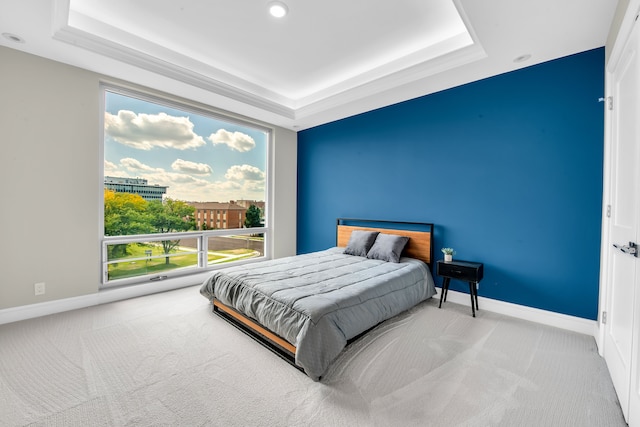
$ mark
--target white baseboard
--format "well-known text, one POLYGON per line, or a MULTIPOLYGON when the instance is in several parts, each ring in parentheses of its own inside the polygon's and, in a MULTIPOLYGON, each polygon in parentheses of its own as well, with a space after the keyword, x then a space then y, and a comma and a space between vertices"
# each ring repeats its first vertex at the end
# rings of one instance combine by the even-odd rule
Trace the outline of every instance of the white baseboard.
MULTIPOLYGON (((484 310, 516 318, 530 321, 580 333, 595 337, 597 329, 597 321, 557 313, 553 312, 482 297, 478 297, 478 305, 480 311, 484 310)), ((451 302, 468 306, 471 313, 471 303, 469 294, 455 291, 449 290, 447 294, 447 303, 451 302)), ((438 294, 434 298, 440 298, 441 289, 436 287, 438 294)))
MULTIPOLYGON (((211 273, 205 273, 201 275, 171 279, 160 282, 102 290, 97 293, 0 310, 0 324, 9 323, 92 306, 176 289, 189 286, 193 286, 203 282, 211 273)), ((482 297, 478 297, 479 309, 484 310, 589 335, 595 337, 598 329, 596 321, 576 317, 505 302, 482 297)), ((447 295, 447 303, 454 303, 466 305, 470 308, 470 298, 468 294, 450 290, 447 295)), ((434 298, 440 298, 440 288, 436 288, 438 293, 434 298)))
POLYGON ((97 293, 45 302, 10 308, 0 310, 0 325, 62 312, 69 311, 126 299, 197 285, 203 282, 211 273, 209 272, 192 276, 180 277, 152 283, 103 289, 97 293))

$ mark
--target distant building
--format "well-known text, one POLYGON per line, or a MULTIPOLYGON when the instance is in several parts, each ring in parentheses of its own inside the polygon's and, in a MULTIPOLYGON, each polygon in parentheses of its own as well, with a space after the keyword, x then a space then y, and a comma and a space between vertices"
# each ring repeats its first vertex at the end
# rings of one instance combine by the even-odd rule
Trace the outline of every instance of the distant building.
POLYGON ((224 203, 218 202, 188 202, 189 205, 195 207, 195 216, 197 228, 201 230, 206 229, 226 229, 243 228, 247 208, 238 204, 234 201, 224 203))
POLYGON ((265 206, 265 202, 263 201, 247 200, 237 200, 235 203, 248 209, 250 205, 254 205, 259 208, 261 212, 263 217, 264 217, 265 206))
POLYGON ((157 200, 162 201, 163 197, 166 192, 167 186, 153 185, 148 185, 148 180, 139 178, 132 178, 114 177, 104 176, 104 187, 118 193, 125 193, 138 194, 146 200, 149 201, 157 200))

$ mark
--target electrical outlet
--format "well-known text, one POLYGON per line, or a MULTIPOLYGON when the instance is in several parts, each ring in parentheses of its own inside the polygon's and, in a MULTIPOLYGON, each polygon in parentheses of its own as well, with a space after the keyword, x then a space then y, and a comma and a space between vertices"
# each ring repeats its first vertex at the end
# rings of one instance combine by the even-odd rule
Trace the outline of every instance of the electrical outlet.
POLYGON ((34 287, 35 295, 41 295, 45 294, 45 282, 38 282, 40 283, 35 283, 34 287))

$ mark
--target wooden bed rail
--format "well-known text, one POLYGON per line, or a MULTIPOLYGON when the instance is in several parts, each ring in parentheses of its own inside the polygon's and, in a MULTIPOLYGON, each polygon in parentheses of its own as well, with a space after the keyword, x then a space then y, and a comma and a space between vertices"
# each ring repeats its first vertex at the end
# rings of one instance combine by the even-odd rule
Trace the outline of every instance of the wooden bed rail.
POLYGON ((280 347, 289 352, 295 359, 296 347, 277 335, 268 330, 254 321, 246 317, 230 307, 222 303, 214 298, 213 303, 214 311, 220 311, 236 320, 236 321, 241 322, 244 326, 261 335, 271 342, 276 344, 280 347))

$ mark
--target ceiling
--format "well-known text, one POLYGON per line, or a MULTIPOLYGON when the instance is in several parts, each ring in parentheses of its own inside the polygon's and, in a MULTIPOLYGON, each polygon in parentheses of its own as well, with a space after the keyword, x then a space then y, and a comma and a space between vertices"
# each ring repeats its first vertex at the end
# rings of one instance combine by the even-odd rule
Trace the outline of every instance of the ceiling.
POLYGON ((0 38, 2 45, 157 89, 290 129, 300 130, 473 81, 604 45, 617 2, 613 0, 395 0, 391 2, 364 0, 310 2, 306 0, 285 0, 290 14, 280 19, 270 16, 267 9, 268 1, 207 0, 3 0, 0 4, 0 32, 21 37, 20 42, 6 37, 0 38))

